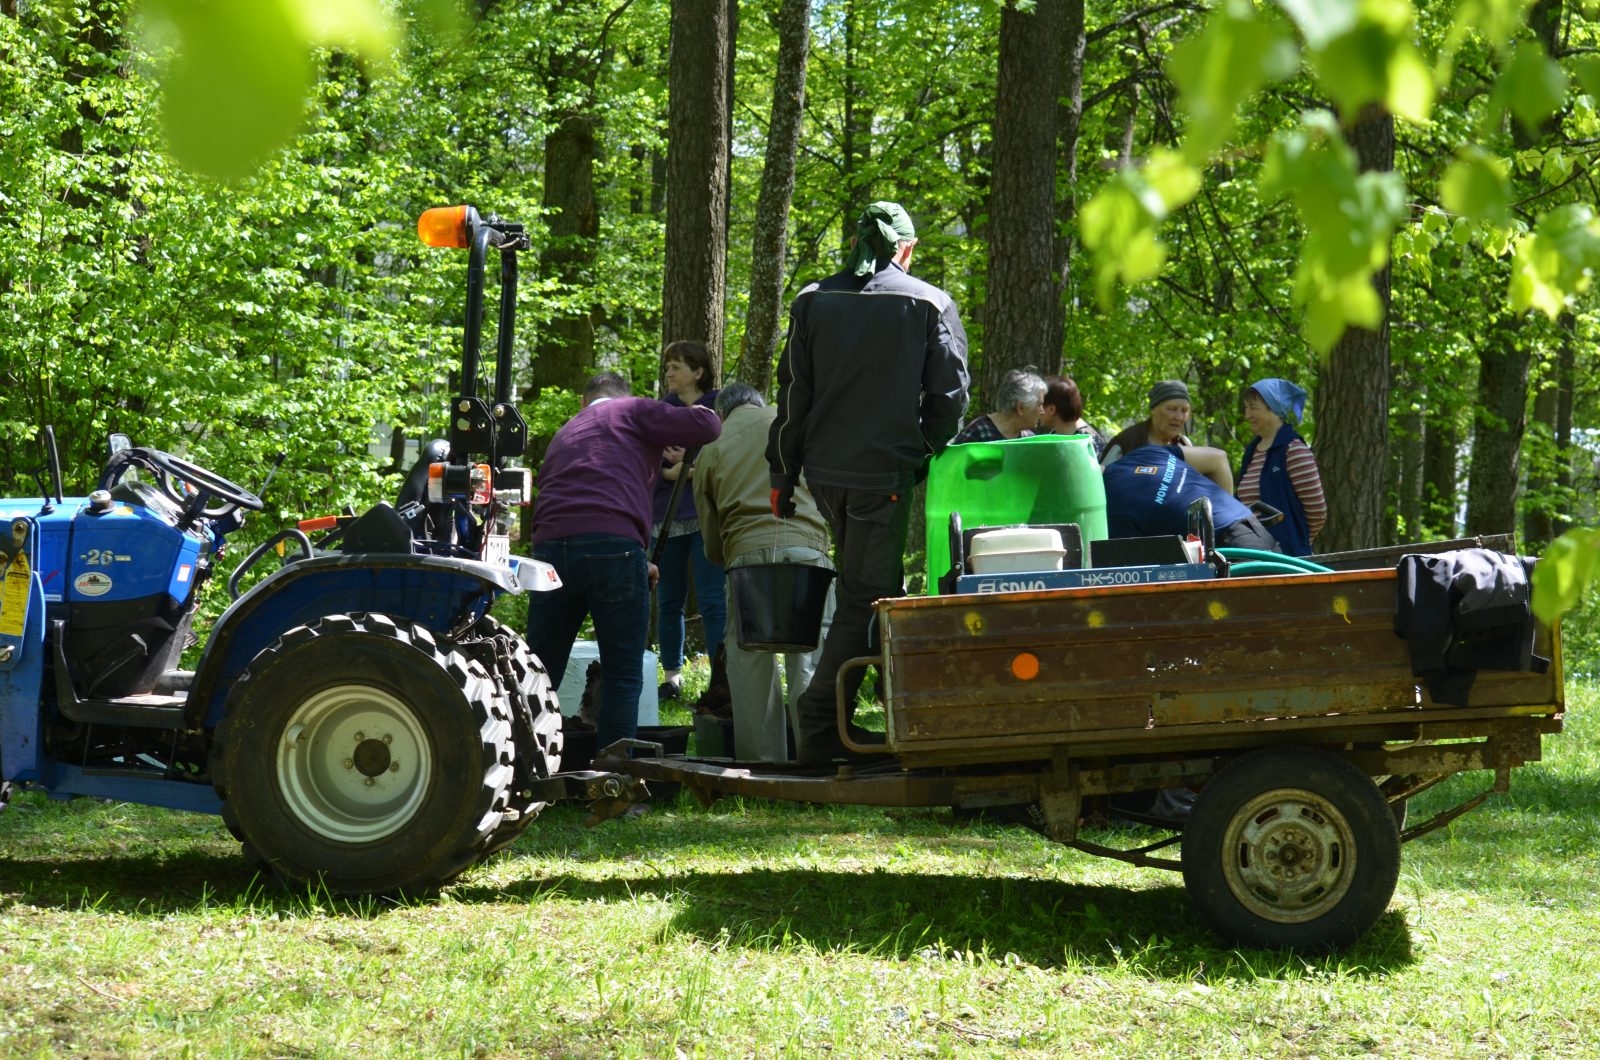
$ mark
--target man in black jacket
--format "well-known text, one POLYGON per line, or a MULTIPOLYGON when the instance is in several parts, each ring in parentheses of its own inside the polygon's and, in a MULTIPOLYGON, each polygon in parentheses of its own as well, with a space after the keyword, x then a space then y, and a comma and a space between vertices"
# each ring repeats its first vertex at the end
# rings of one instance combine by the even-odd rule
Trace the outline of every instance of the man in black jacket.
MULTIPOLYGON (((802 290, 791 306, 789 330, 779 368, 778 413, 770 431, 767 450, 774 513, 785 517, 794 511, 792 496, 801 472, 833 535, 838 573, 836 612, 812 680, 799 703, 798 755, 804 764, 822 764, 845 753, 835 724, 835 676, 845 660, 877 651, 871 621, 873 600, 903 593, 903 560, 913 487, 930 459, 944 449, 960 425, 968 401, 967 340, 955 304, 947 293, 908 274, 917 239, 907 211, 894 202, 877 202, 861 213, 847 268, 802 290)), ((861 680, 857 673, 844 689, 852 705, 861 680)))

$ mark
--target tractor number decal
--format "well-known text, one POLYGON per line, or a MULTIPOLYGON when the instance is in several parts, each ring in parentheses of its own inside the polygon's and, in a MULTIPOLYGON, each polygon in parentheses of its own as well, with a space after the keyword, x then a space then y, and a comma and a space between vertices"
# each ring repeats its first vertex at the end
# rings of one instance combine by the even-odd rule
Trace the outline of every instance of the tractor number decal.
POLYGON ((107 575, 98 571, 91 571, 79 575, 74 581, 74 589, 79 595, 89 597, 99 597, 110 591, 113 586, 113 580, 107 575))
POLYGON ((80 558, 85 565, 92 566, 108 566, 118 562, 131 562, 131 555, 117 553, 110 549, 88 549, 80 558))
POLYGON ((0 589, 0 634, 21 637, 24 631, 30 592, 30 571, 25 551, 18 551, 5 573, 3 585, 0 589))

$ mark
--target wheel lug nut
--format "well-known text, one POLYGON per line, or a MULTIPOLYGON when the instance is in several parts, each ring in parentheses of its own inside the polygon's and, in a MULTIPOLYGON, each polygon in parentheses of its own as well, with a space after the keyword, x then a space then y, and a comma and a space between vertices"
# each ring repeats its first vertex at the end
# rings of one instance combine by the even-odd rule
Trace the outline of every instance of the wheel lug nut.
POLYGON ((364 782, 365 786, 370 787, 375 786, 375 778, 367 777, 364 782))
POLYGON ((343 760, 343 764, 344 768, 349 769, 354 767, 353 759, 347 758, 343 760))
POLYGON ((398 773, 400 770, 400 764, 397 762, 392 762, 389 768, 389 772, 394 773, 398 773))
POLYGON ((360 731, 354 732, 354 741, 359 743, 366 739, 365 734, 360 731))

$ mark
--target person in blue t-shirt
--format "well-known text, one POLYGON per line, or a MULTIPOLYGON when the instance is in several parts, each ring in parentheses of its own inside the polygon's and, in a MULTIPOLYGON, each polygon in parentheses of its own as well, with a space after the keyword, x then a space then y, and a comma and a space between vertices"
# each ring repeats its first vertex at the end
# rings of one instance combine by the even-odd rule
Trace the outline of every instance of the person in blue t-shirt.
POLYGON ((1174 445, 1146 445, 1132 450, 1104 468, 1109 537, 1115 538, 1187 533, 1189 505, 1198 498, 1207 497, 1211 502, 1217 546, 1281 552, 1278 542, 1245 505, 1232 496, 1232 475, 1227 456, 1220 448, 1174 445))

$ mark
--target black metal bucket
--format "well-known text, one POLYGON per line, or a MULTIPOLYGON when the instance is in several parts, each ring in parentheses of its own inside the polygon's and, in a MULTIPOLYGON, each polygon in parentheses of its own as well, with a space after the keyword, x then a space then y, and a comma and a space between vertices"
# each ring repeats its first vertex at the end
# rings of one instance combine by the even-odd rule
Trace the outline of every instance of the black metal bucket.
POLYGON ((739 647, 746 651, 769 653, 809 652, 817 648, 829 587, 836 573, 827 568, 794 563, 775 563, 731 568, 726 571, 738 617, 736 636, 739 647))

